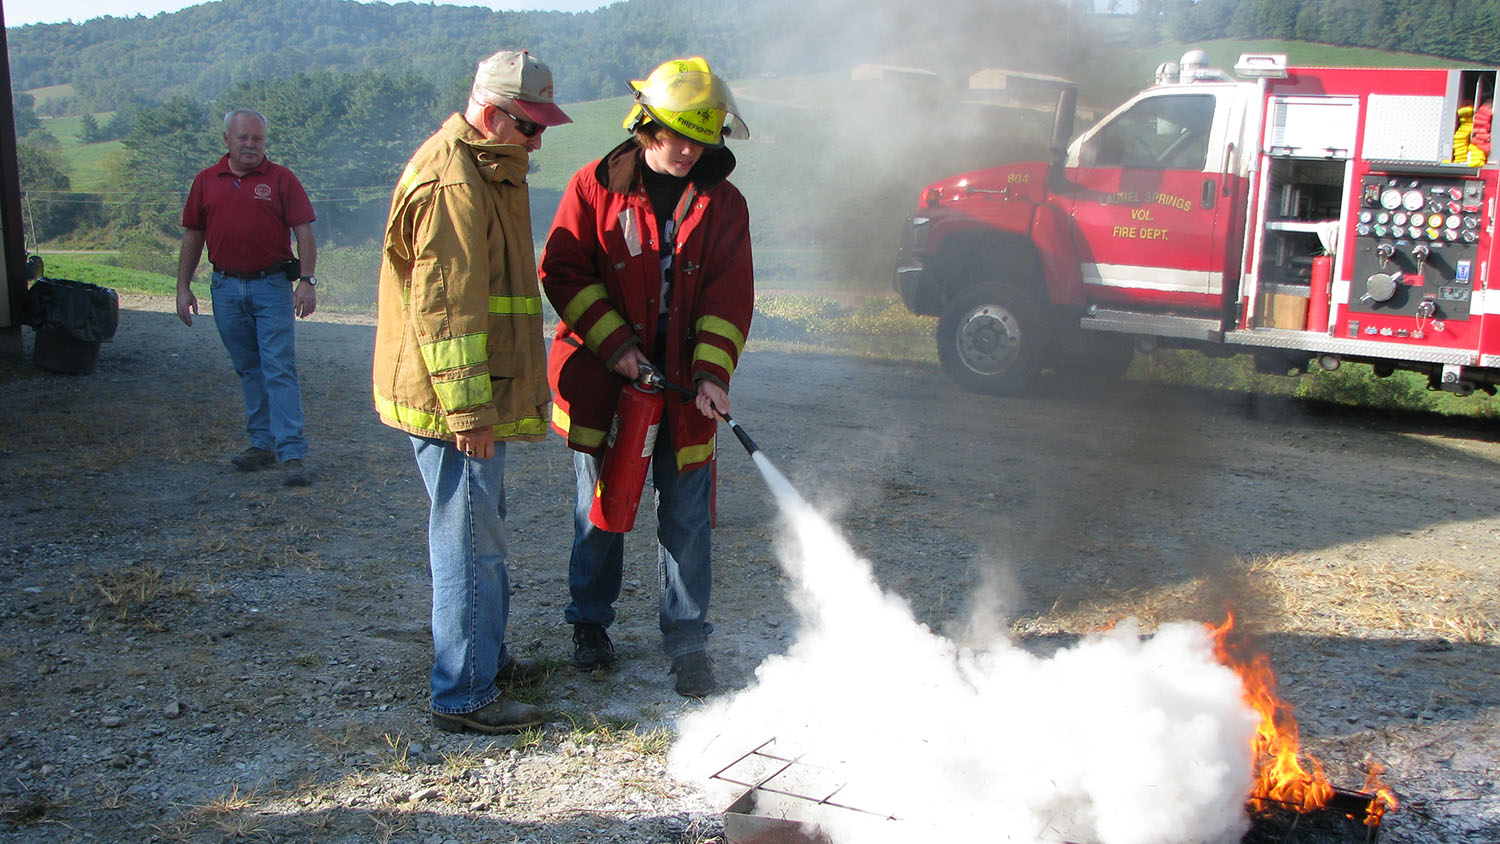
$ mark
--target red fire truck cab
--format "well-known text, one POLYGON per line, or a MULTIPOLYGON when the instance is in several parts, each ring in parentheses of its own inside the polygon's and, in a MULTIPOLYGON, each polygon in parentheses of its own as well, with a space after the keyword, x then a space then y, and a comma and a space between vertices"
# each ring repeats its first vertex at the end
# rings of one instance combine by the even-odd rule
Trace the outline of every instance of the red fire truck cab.
POLYGON ((1259 370, 1284 373, 1352 361, 1371 364, 1381 376, 1399 369, 1425 373, 1431 387, 1464 394, 1500 384, 1500 289, 1491 294, 1498 168, 1487 161, 1496 70, 1288 67, 1284 55, 1243 55, 1233 75, 1208 67, 1202 51, 1158 67, 1156 84, 1131 98, 1064 147, 1072 125, 1072 91, 1060 96, 1053 161, 1012 164, 953 176, 926 187, 902 235, 895 285, 910 311, 940 316, 937 337, 943 368, 966 389, 1004 394, 1023 388, 1045 367, 1066 376, 1095 378, 1123 374, 1134 349, 1191 348, 1215 355, 1253 354, 1259 370))

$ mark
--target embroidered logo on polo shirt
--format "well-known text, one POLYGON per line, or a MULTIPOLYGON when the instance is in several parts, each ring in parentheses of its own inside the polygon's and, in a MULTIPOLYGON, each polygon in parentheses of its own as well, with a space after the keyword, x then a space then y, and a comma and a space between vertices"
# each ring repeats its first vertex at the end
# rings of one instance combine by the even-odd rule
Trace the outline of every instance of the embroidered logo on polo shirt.
POLYGON ((272 191, 270 185, 263 183, 255 185, 254 192, 256 198, 261 199, 270 200, 272 191))

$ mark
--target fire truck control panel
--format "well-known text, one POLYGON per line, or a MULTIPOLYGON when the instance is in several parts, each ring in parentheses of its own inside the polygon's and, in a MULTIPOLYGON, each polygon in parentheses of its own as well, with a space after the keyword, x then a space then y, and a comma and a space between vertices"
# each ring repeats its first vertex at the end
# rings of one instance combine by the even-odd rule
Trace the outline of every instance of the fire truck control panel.
POLYGON ((1359 209, 1354 230, 1356 238, 1352 276, 1356 283, 1349 311, 1356 313, 1398 315, 1427 320, 1469 320, 1479 256, 1478 242, 1484 227, 1484 186, 1482 181, 1437 177, 1406 177, 1375 174, 1362 177, 1359 209))
POLYGON ((1044 369, 1079 378, 1122 374, 1134 351, 1177 346, 1216 355, 1250 353, 1261 371, 1289 373, 1351 361, 1370 364, 1379 376, 1402 370, 1426 374, 1429 386, 1462 394, 1500 386, 1500 297, 1495 226, 1500 156, 1489 149, 1498 71, 1491 69, 1296 67, 1279 54, 1243 54, 1231 73, 1210 66, 1204 53, 1195 50, 1158 68, 1154 83, 1073 138, 1074 90, 1060 92, 1051 161, 1012 163, 950 177, 925 187, 902 235, 895 284, 909 310, 938 316, 937 345, 945 370, 965 388, 998 393, 1019 391, 1044 369))

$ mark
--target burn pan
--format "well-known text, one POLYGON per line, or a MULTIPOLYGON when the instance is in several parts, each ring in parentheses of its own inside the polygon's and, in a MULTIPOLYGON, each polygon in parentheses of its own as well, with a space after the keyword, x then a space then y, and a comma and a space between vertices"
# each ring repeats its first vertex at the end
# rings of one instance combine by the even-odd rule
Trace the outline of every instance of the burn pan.
POLYGON ((1376 795, 1336 788, 1327 806, 1307 812, 1300 812, 1293 806, 1272 801, 1262 801, 1261 807, 1250 812, 1253 827, 1242 839, 1242 844, 1376 844, 1380 827, 1378 818, 1368 824, 1370 807, 1376 795))
MULTIPOLYGON (((902 823, 895 816, 862 808, 842 777, 830 766, 815 764, 797 755, 783 755, 772 738, 719 771, 712 778, 746 788, 724 812, 725 844, 832 844, 813 818, 835 816, 831 813, 852 813, 872 822, 902 823)), ((1260 799, 1249 811, 1251 826, 1240 844, 1377 844, 1380 817, 1369 817, 1375 794, 1335 788, 1327 806, 1302 813, 1295 805, 1260 799)))

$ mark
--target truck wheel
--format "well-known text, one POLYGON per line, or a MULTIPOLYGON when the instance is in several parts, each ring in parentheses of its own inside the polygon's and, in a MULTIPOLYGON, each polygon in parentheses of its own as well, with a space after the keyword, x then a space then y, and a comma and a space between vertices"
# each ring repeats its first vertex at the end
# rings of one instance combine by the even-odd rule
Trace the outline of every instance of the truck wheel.
POLYGON ((1031 296, 1008 285, 985 284, 966 289, 952 300, 940 319, 937 330, 939 357, 945 371, 965 390, 1001 395, 1016 393, 1030 385, 1037 376, 1046 339, 1039 306, 1031 296))

